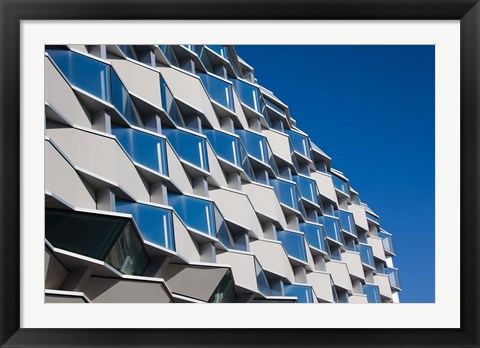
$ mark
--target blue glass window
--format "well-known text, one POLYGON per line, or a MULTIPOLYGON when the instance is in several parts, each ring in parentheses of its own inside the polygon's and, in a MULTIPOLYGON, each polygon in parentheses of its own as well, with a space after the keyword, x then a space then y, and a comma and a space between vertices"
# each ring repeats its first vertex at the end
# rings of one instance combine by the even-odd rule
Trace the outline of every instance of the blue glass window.
POLYGON ((349 196, 349 192, 348 187, 346 181, 333 174, 332 175, 333 183, 335 188, 344 193, 349 196))
POLYGON ((275 111, 280 115, 285 118, 286 118, 285 111, 279 106, 278 106, 269 100, 265 98, 265 104, 269 107, 273 109, 275 111))
POLYGON ((394 254, 394 250, 392 236, 389 234, 384 233, 382 232, 378 232, 378 237, 382 238, 382 242, 383 244, 384 250, 391 254, 394 254))
POLYGON ((130 45, 117 45, 120 50, 128 57, 132 59, 137 60, 137 56, 132 46, 130 45))
POLYGON ((343 237, 341 233, 338 219, 336 218, 324 215, 318 218, 319 222, 323 224, 324 225, 327 237, 341 244, 345 244, 344 243, 343 237))
POLYGON ((271 296, 272 294, 272 290, 269 283, 267 278, 263 269, 256 259, 255 260, 255 267, 257 283, 258 288, 263 295, 267 296, 271 296))
POLYGON ((226 46, 222 45, 207 45, 207 47, 222 57, 228 60, 228 51, 226 46))
POLYGON ((111 103, 110 80, 110 68, 108 65, 91 58, 85 56, 68 50, 48 49, 46 51, 71 84, 107 102, 111 103))
MULTIPOLYGON (((233 248, 239 249, 236 245, 229 231, 226 223, 223 217, 220 213, 216 206, 212 203, 214 209, 215 225, 216 237, 217 235, 218 240, 222 242, 226 247, 230 249, 235 249, 233 248)), ((242 249, 244 248, 239 248, 242 249)))
POLYGON ((117 127, 112 127, 112 132, 117 138, 131 158, 136 162, 161 174, 168 176, 168 167, 166 155, 166 143, 165 139, 149 134, 129 128, 117 127))
POLYGON ((160 87, 162 102, 163 109, 176 125, 179 126, 184 127, 185 125, 179 109, 173 96, 163 77, 160 76, 160 87))
POLYGON ((234 86, 239 96, 241 101, 248 106, 259 113, 262 113, 263 101, 259 92, 258 88, 246 82, 236 79, 230 79, 234 86))
POLYGON ((280 179, 276 179, 272 178, 270 181, 270 185, 273 187, 279 198, 280 202, 290 207, 291 208, 301 212, 302 215, 305 216, 305 212, 297 186, 293 183, 288 182, 280 179))
POLYGON ((398 289, 401 289, 399 274, 398 270, 394 268, 385 267, 385 274, 389 276, 390 284, 394 287, 398 289))
POLYGON ((305 234, 308 244, 328 254, 328 246, 323 226, 309 223, 300 223, 300 230, 305 234))
POLYGON ((284 246, 286 250, 288 255, 298 259, 306 262, 307 260, 303 234, 287 231, 283 231, 281 230, 276 232, 277 240, 281 241, 284 246))
POLYGON ((323 161, 317 161, 319 162, 315 162, 315 166, 316 170, 324 173, 328 173, 328 171, 326 163, 323 161))
POLYGON ((125 274, 141 275, 150 261, 141 241, 129 219, 115 216, 61 210, 45 209, 45 235, 47 239, 54 247, 66 250, 104 261, 125 274))
POLYGON ((297 297, 298 301, 298 303, 314 303, 313 296, 312 288, 309 286, 300 285, 296 284, 284 284, 284 292, 285 296, 293 296, 297 297))
POLYGON ((375 265, 376 270, 378 274, 385 274, 385 266, 383 262, 376 262, 375 265))
POLYGON ((301 196, 305 199, 316 204, 318 204, 318 200, 316 183, 313 179, 307 178, 303 176, 297 175, 296 177, 294 174, 293 179, 297 184, 297 186, 299 189, 301 196))
POLYGON ((179 64, 171 45, 157 45, 161 51, 162 51, 169 62, 173 65, 177 67, 179 66, 179 64))
POLYGON ((145 240, 164 247, 171 250, 175 250, 175 243, 173 231, 172 213, 170 210, 153 206, 133 202, 117 201, 116 204, 116 211, 124 213, 131 214, 136 223, 143 238, 145 240))
POLYGON ((356 235, 356 230, 354 221, 352 213, 341 210, 336 210, 335 212, 337 217, 339 217, 341 229, 346 232, 352 235, 356 235))
POLYGON ((201 136, 182 130, 178 129, 164 128, 162 131, 169 141, 177 153, 180 158, 202 169, 207 171, 209 170, 207 150, 206 149, 206 140, 201 136))
POLYGON ((359 232, 358 234, 358 238, 359 242, 366 244, 368 244, 367 235, 366 237, 366 232, 359 232))
POLYGON ((210 74, 198 73, 197 75, 200 77, 211 99, 228 109, 235 112, 234 105, 232 89, 232 85, 225 81, 215 76, 210 74))
POLYGON ((105 259, 105 261, 123 274, 136 275, 141 275, 148 265, 150 260, 140 240, 131 223, 128 223, 105 259))
POLYGON ((356 247, 356 251, 360 253, 360 257, 363 264, 368 266, 372 268, 375 268, 375 263, 374 261, 372 247, 368 245, 361 244, 357 244, 356 247))
POLYGON ((381 300, 379 288, 377 285, 369 284, 364 284, 363 287, 363 291, 365 295, 367 295, 368 302, 371 303, 381 303, 381 300))
POLYGON ((269 147, 266 139, 264 136, 247 130, 235 129, 235 133, 239 136, 249 155, 262 162, 270 166, 273 172, 278 176, 278 168, 274 159, 272 152, 269 147))
POLYGON ((213 237, 217 237, 216 232, 216 226, 214 212, 214 206, 213 202, 199 198, 183 195, 170 194, 168 197, 168 201, 183 221, 187 226, 200 232, 209 235, 213 237))
POLYGON ((305 136, 297 132, 290 130, 285 130, 285 133, 289 135, 292 144, 295 152, 299 153, 305 157, 310 159, 310 143, 308 137, 305 136))
POLYGON ((108 65, 77 53, 65 50, 47 49, 48 54, 54 61, 69 81, 75 86, 105 101, 114 105, 117 110, 121 113, 130 124, 138 126, 140 123, 138 114, 131 98, 115 71, 108 65))
POLYGON ((367 218, 377 223, 377 224, 381 223, 379 221, 379 218, 378 218, 374 215, 367 211, 366 210, 366 214, 367 218))
POLYGON ((225 132, 209 129, 204 129, 203 132, 206 135, 218 157, 244 169, 245 172, 250 179, 253 179, 253 170, 251 167, 245 148, 238 138, 225 132))

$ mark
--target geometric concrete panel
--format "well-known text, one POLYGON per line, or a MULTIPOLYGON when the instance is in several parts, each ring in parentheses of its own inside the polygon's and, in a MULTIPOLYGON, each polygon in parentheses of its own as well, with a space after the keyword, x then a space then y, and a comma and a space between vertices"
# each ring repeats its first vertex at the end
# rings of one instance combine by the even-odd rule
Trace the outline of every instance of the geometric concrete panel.
POLYGON ((380 274, 376 274, 378 275, 374 275, 374 283, 379 286, 380 294, 380 295, 389 298, 387 299, 392 299, 392 293, 390 285, 390 283, 388 275, 380 274))
MULTIPOLYGON (((217 254, 217 262, 221 264, 230 265, 234 281, 236 287, 240 287, 247 291, 258 292, 257 282, 256 277, 256 271, 254 259, 254 255, 252 254, 231 250, 233 251, 224 252, 217 254)), ((242 294, 241 289, 238 294, 242 294)))
POLYGON ((367 304, 368 302, 367 296, 365 295, 358 294, 354 294, 350 296, 349 297, 348 299, 349 303, 358 304, 367 304))
POLYGON ((285 134, 278 131, 262 129, 262 134, 266 136, 272 150, 273 154, 277 156, 286 162, 293 165, 292 161, 290 144, 289 137, 285 134))
POLYGON ((342 253, 342 261, 346 263, 349 271, 352 276, 359 278, 363 280, 365 279, 365 276, 362 264, 360 257, 360 254, 348 250, 342 253))
POLYGON ((267 186, 252 182, 243 184, 243 190, 247 193, 248 197, 257 213, 262 215, 266 217, 270 220, 280 225, 282 229, 287 228, 287 223, 280 204, 273 188, 267 186))
POLYGON ((159 303, 172 302, 171 296, 165 286, 164 282, 158 279, 141 277, 142 280, 108 278, 98 277, 89 277, 82 290, 93 303, 159 303))
POLYGON ((385 262, 386 258, 383 243, 381 238, 372 236, 367 238, 368 242, 369 245, 372 246, 373 252, 373 256, 385 262))
POLYGON ((256 240, 250 241, 250 251, 254 253, 265 271, 280 275, 285 278, 290 282, 294 282, 294 274, 287 255, 283 246, 280 241, 274 241, 265 239, 256 240))
POLYGON ((124 84, 127 90, 135 95, 140 96, 145 100, 158 108, 162 107, 161 102, 160 87, 160 77, 158 72, 133 62, 122 59, 109 59, 114 69, 124 84))
POLYGON ((209 192, 210 198, 213 199, 220 212, 226 220, 253 232, 253 235, 257 238, 263 237, 262 227, 257 219, 255 211, 246 194, 235 190, 227 189, 211 189, 209 192))
POLYGON ((174 97, 178 98, 197 109, 202 111, 214 128, 219 129, 220 125, 210 100, 206 94, 200 79, 178 70, 169 68, 157 67, 156 70, 159 70, 166 83, 170 89, 174 97))
POLYGON ((170 175, 171 181, 184 193, 193 193, 192 183, 189 177, 185 172, 183 168, 182 164, 168 141, 167 140, 166 147, 167 161, 168 165, 168 169, 170 173, 175 173, 175 175, 170 175))
POLYGON ((57 149, 52 146, 50 142, 45 141, 45 159, 49 164, 45 169, 45 190, 48 192, 54 192, 56 196, 67 202, 72 206, 92 209, 96 209, 96 204, 95 193, 93 189, 89 189, 89 186, 81 179, 73 168, 57 150, 57 149))
POLYGON ((192 262, 200 262, 200 253, 198 248, 198 244, 192 239, 187 229, 183 223, 175 213, 172 215, 173 219, 173 223, 176 251, 180 256, 192 262))
POLYGON ((173 264, 169 264, 162 275, 172 293, 207 302, 228 270, 228 268, 212 267, 204 267, 191 265, 173 264))
POLYGON ((50 294, 46 293, 45 296, 45 303, 89 303, 83 297, 77 296, 66 296, 62 295, 50 294))
POLYGON ((331 274, 334 284, 352 293, 352 285, 348 268, 346 264, 342 262, 334 260, 330 260, 332 261, 326 262, 326 266, 327 272, 331 274))
POLYGON ((353 204, 348 206, 349 211, 353 214, 353 217, 356 225, 360 227, 364 230, 368 231, 369 229, 364 207, 356 204, 353 204))
POLYGON ((69 274, 69 272, 58 260, 50 251, 48 248, 45 248, 45 289, 59 289, 69 274))
POLYGON ((218 159, 213 150, 209 142, 208 141, 206 146, 207 150, 209 169, 211 175, 208 178, 208 180, 214 182, 214 185, 220 187, 227 187, 227 182, 223 171, 218 159))
POLYGON ((125 153, 119 146, 115 139, 95 133, 68 127, 59 127, 55 128, 47 128, 46 133, 74 165, 78 169, 84 170, 109 182, 113 185, 117 185, 139 200, 150 201, 150 196, 146 184, 139 175, 135 167, 125 153))
POLYGON ((311 178, 315 180, 320 193, 320 194, 336 204, 337 207, 338 205, 338 201, 332 178, 330 175, 320 172, 314 172, 311 174, 311 178))
POLYGON ((332 290, 332 279, 329 273, 319 271, 315 271, 307 274, 307 278, 308 282, 314 290, 318 300, 322 302, 327 302, 332 303, 334 302, 334 298, 332 290))
POLYGON ((83 108, 70 86, 48 58, 45 56, 45 101, 47 102, 57 110, 73 124, 82 126, 88 128, 92 127, 90 119, 89 112, 83 108))

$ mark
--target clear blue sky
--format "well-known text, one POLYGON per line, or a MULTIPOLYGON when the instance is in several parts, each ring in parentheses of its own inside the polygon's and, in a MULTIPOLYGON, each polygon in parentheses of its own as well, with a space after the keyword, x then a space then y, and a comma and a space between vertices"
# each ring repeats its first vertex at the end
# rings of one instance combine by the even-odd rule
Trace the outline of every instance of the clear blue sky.
POLYGON ((379 214, 382 227, 394 235, 394 245, 397 256, 393 262, 400 270, 400 279, 403 290, 400 294, 400 302, 435 302, 435 278, 434 257, 435 253, 434 198, 434 123, 434 71, 435 51, 434 46, 236 46, 237 53, 254 68, 259 84, 273 91, 275 95, 288 105, 292 116, 297 120, 297 126, 308 133, 313 141, 332 158, 332 166, 341 171, 350 179, 350 183, 360 194, 360 198, 379 214))

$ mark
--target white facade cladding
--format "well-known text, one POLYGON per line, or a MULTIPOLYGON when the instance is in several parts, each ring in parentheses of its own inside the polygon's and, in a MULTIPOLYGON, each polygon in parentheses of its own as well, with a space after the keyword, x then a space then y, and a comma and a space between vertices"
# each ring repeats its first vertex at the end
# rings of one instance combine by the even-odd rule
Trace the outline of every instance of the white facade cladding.
POLYGON ((45 296, 46 302, 218 302, 383 303, 398 302, 399 280, 398 271, 393 265, 394 252, 391 234, 381 228, 379 218, 360 198, 343 173, 332 168, 332 161, 292 119, 288 107, 268 90, 257 83, 253 68, 236 55, 235 46, 173 45, 61 45, 46 47, 45 58, 45 171, 45 296))

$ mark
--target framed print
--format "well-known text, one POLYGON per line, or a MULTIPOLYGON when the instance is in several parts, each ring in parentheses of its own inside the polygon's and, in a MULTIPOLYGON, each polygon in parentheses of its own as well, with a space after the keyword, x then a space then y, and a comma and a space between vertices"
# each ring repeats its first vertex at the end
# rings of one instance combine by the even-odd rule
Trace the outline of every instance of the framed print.
POLYGON ((2 2, 1 74, 2 94, 1 342, 2 346, 240 346, 436 346, 478 347, 478 229, 477 216, 478 166, 479 4, 475 1, 431 1, 407 3, 397 1, 305 2, 119 2, 2 2))

